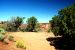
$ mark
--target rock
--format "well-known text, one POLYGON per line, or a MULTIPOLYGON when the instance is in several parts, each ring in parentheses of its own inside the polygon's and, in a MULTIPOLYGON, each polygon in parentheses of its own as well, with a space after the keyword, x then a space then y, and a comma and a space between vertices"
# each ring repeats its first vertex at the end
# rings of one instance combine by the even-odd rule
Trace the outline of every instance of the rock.
POLYGON ((5 38, 3 42, 6 44, 9 44, 9 42, 8 38, 5 38))

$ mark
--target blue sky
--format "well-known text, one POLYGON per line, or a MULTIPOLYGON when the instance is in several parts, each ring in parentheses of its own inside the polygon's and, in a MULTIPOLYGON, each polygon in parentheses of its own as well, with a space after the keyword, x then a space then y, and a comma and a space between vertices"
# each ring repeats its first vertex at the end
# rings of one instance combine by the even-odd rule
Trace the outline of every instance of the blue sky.
POLYGON ((25 17, 24 23, 26 23, 27 18, 32 17, 30 16, 35 16, 38 20, 40 23, 46 23, 47 22, 48 24, 49 20, 51 20, 52 17, 57 14, 57 12, 63 8, 72 4, 75 3, 75 1, 73 0, 0 0, 0 21, 6 21, 10 19, 11 19, 12 16, 16 17, 17 16, 25 17))

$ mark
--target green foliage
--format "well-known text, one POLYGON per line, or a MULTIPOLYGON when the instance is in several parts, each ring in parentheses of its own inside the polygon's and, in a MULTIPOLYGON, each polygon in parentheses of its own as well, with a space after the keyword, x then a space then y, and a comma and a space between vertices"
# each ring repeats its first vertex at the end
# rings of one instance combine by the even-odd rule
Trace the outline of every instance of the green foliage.
POLYGON ((59 33, 59 29, 60 31, 59 26, 61 24, 61 20, 59 16, 55 16, 55 18, 54 16, 50 22, 52 29, 51 28, 52 32, 54 32, 55 35, 58 35, 59 33))
POLYGON ((26 49, 26 46, 24 45, 24 41, 20 40, 17 40, 16 43, 15 43, 18 48, 21 48, 26 49))
POLYGON ((7 32, 2 28, 0 28, 0 34, 5 34, 7 32))
POLYGON ((36 31, 35 28, 37 23, 37 19, 33 16, 29 18, 28 17, 27 24, 28 24, 26 29, 24 30, 29 31, 31 32, 36 31))
POLYGON ((35 27, 35 30, 36 32, 41 31, 40 26, 40 24, 38 22, 35 27))
POLYGON ((15 20, 14 18, 15 27, 18 28, 23 22, 24 16, 23 18, 19 17, 18 16, 15 20))
POLYGON ((51 32, 51 29, 48 29, 47 31, 48 33, 51 32))
POLYGON ((74 18, 75 14, 75 9, 74 11, 75 7, 75 4, 67 8, 63 9, 60 11, 59 10, 59 15, 56 16, 52 18, 53 19, 49 22, 52 24, 52 30, 55 34, 56 32, 58 36, 59 35, 70 34, 68 35, 73 34, 75 27, 75 16, 74 18))
POLYGON ((19 28, 20 31, 25 32, 25 28, 19 28))
POLYGON ((23 17, 18 17, 18 16, 14 18, 13 18, 9 21, 7 23, 7 31, 17 31, 19 27, 23 22, 24 18, 25 17, 21 18, 23 17))
POLYGON ((54 33, 56 35, 61 35, 62 37, 62 42, 60 39, 59 42, 61 42, 62 49, 63 48, 67 49, 68 48, 72 48, 70 50, 75 48, 73 46, 75 45, 74 41, 75 43, 75 4, 72 5, 59 11, 57 16, 53 17, 51 21, 50 22, 52 25, 52 29, 51 29, 54 33))
POLYGON ((10 41, 14 41, 14 37, 11 35, 9 35, 8 38, 10 41))
POLYGON ((9 36, 9 37, 7 36, 6 31, 3 28, 0 28, 0 41, 2 41, 3 43, 8 44, 10 39, 10 41, 13 41, 13 36, 9 36), (8 38, 7 38, 8 37, 8 38))
POLYGON ((2 34, 0 34, 0 41, 3 41, 4 39, 4 35, 2 34))
POLYGON ((4 40, 4 36, 6 32, 3 28, 0 28, 0 41, 3 41, 4 40))
POLYGON ((0 28, 4 29, 5 31, 7 26, 6 24, 7 23, 1 23, 0 26, 0 28))

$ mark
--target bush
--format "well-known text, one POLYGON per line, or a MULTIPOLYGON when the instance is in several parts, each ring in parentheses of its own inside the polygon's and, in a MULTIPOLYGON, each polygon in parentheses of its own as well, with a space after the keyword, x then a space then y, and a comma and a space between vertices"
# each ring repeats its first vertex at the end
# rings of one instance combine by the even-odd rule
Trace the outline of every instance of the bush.
POLYGON ((14 37, 10 35, 9 35, 8 39, 11 41, 14 41, 14 37))
POLYGON ((23 28, 19 28, 20 31, 25 32, 25 28, 21 29, 23 28))
POLYGON ((3 43, 8 44, 10 39, 10 41, 11 41, 15 40, 13 39, 14 37, 10 35, 11 36, 8 36, 5 34, 6 32, 4 29, 0 28, 0 41, 5 42, 3 43))
POLYGON ((25 31, 30 32, 35 32, 37 30, 35 30, 37 22, 37 19, 33 16, 29 18, 28 17, 27 24, 28 24, 25 30, 25 31))
POLYGON ((57 36, 58 35, 62 36, 62 39, 56 40, 53 42, 57 45, 54 47, 59 46, 64 50, 75 50, 75 46, 74 48, 75 44, 75 4, 72 5, 59 11, 57 16, 53 17, 51 21, 50 22, 52 25, 52 29, 53 33, 57 36))
POLYGON ((0 41, 3 41, 4 39, 4 35, 2 34, 0 34, 0 41))
POLYGON ((5 36, 6 31, 4 29, 0 28, 0 41, 3 41, 5 36))
POLYGON ((35 27, 35 32, 41 31, 40 26, 40 24, 38 22, 35 27))
POLYGON ((51 32, 51 29, 48 29, 47 31, 48 33, 51 32))
POLYGON ((8 21, 7 22, 7 26, 6 30, 11 32, 18 31, 19 26, 23 23, 24 17, 23 18, 18 16, 16 17, 10 19, 12 20, 8 21))
POLYGON ((7 32, 2 28, 0 28, 0 34, 5 34, 7 32))
POLYGON ((7 24, 5 23, 1 24, 0 23, 0 28, 1 28, 5 30, 6 30, 7 24))
POLYGON ((16 41, 16 45, 19 49, 20 48, 26 49, 26 45, 25 47, 24 42, 25 41, 20 40, 16 41))

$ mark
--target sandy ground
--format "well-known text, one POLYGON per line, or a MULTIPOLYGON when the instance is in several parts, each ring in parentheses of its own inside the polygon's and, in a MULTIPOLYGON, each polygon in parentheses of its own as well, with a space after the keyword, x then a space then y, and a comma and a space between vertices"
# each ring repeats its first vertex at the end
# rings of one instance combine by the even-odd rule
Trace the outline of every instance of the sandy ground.
POLYGON ((50 46, 49 42, 45 39, 49 37, 54 37, 53 33, 40 32, 35 32, 37 33, 33 32, 12 32, 14 33, 10 33, 16 38, 14 39, 19 39, 24 41, 26 46, 26 50, 55 50, 55 47, 54 46, 50 46))

